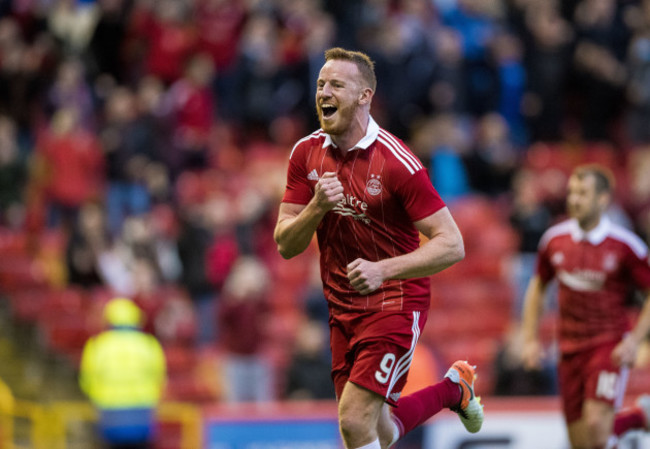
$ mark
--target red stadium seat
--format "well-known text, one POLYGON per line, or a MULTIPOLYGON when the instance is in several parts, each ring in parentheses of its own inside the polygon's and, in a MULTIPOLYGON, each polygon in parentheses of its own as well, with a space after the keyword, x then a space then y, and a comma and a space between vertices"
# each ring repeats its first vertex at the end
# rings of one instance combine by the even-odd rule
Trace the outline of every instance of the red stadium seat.
POLYGON ((8 295, 12 316, 16 321, 29 324, 33 324, 37 322, 41 309, 46 297, 49 293, 49 289, 39 288, 32 288, 28 289, 21 289, 11 293, 8 295))
POLYGON ((85 292, 80 289, 69 288, 61 291, 50 291, 45 297, 38 318, 38 326, 43 337, 45 347, 63 355, 69 356, 76 364, 79 360, 84 345, 91 333, 87 323, 87 313, 88 299, 85 292))

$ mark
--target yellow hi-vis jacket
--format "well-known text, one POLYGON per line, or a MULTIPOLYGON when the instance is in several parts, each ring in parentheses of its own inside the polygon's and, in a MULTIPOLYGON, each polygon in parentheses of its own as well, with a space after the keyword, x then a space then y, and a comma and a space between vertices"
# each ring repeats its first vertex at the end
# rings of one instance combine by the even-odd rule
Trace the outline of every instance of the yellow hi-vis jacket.
POLYGON ((80 370, 80 386, 94 405, 101 409, 152 408, 156 406, 161 396, 165 384, 166 374, 166 366, 164 354, 161 346, 154 336, 135 329, 115 329, 106 331, 89 339, 84 346, 80 370))

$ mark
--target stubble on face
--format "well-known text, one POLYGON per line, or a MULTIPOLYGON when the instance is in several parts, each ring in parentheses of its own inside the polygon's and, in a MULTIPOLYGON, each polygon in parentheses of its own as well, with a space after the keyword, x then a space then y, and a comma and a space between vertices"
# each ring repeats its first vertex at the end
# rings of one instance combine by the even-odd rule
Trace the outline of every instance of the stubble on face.
POLYGON ((598 200, 598 193, 596 192, 595 179, 590 176, 580 178, 576 176, 572 176, 569 180, 567 198, 567 211, 570 217, 576 219, 582 228, 588 230, 598 224, 600 218, 601 212, 598 200))
POLYGON ((321 128, 327 133, 334 136, 339 136, 344 134, 350 129, 359 105, 358 101, 361 89, 359 70, 354 63, 348 61, 332 60, 326 63, 321 70, 317 84, 316 103, 317 114, 321 128))

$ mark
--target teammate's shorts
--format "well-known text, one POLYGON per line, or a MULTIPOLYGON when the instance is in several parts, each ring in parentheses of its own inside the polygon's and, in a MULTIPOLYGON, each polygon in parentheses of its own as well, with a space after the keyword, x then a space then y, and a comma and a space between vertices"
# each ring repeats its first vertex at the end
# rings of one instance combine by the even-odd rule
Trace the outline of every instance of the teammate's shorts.
POLYGON ((618 342, 612 342, 590 349, 562 356, 559 365, 559 381, 565 419, 568 424, 581 418, 583 405, 586 399, 593 399, 610 404, 615 407, 619 406, 624 394, 627 381, 627 368, 618 367, 612 360, 611 355, 618 342))
POLYGON ((413 312, 344 312, 330 313, 330 341, 332 353, 332 377, 337 398, 340 398, 347 381, 374 392, 385 398, 386 403, 396 405, 406 381, 416 343, 426 322, 428 311, 415 311, 413 312))

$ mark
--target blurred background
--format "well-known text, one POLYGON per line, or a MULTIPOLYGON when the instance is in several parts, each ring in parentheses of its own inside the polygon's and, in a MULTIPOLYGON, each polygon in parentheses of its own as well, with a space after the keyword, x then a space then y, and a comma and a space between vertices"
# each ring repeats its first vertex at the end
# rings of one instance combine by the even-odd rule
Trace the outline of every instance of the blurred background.
MULTIPOLYGON (((430 315, 413 368, 409 388, 438 380, 455 359, 466 358, 479 365, 478 391, 485 398, 555 395, 552 296, 542 330, 550 350, 546 368, 536 373, 523 373, 519 364, 517 327, 524 287, 533 269, 537 241, 546 228, 563 217, 566 175, 580 162, 598 162, 610 167, 617 177, 617 196, 609 215, 650 242, 650 0, 4 0, 0 2, 0 376, 0 436, 6 447, 99 447, 91 429, 94 416, 77 384, 79 361, 85 340, 103 330, 102 307, 114 296, 131 297, 145 313, 144 329, 158 338, 166 354, 168 377, 161 409, 157 448, 243 447, 218 441, 217 423, 260 412, 256 402, 294 418, 306 414, 329 423, 336 412, 329 377, 327 310, 318 275, 317 247, 287 262, 277 254, 272 235, 292 144, 318 127, 314 106, 315 85, 325 49, 335 45, 365 51, 375 61, 378 83, 372 113, 379 124, 405 141, 427 166, 433 183, 450 208, 466 239, 466 260, 434 277, 430 315)), ((628 387, 629 398, 650 390, 650 355, 643 351, 628 387)), ((638 312, 639 297, 630 297, 631 316, 638 312)), ((415 440, 412 447, 426 447, 426 435, 415 440)), ((297 443, 286 447, 337 447, 297 443)))

